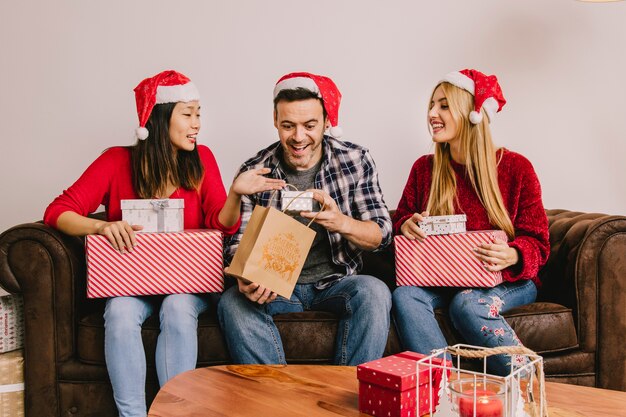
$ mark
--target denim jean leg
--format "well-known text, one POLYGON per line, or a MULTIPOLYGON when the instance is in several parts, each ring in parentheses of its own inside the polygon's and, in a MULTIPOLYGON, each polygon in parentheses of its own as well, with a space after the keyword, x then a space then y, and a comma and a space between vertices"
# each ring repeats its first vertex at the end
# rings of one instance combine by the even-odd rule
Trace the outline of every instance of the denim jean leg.
POLYGON ((240 293, 237 286, 233 286, 224 292, 218 304, 218 319, 232 359, 234 363, 243 364, 286 364, 281 338, 271 315, 267 311, 267 305, 260 305, 249 300, 244 295, 240 293))
MULTIPOLYGON (((501 314, 513 308, 533 302, 536 298, 537 292, 535 284, 529 280, 522 280, 514 282, 505 282, 493 288, 479 288, 469 289, 459 292, 452 300, 450 304, 450 316, 453 324, 467 342, 474 345, 487 347, 510 346, 519 346, 521 343, 514 331, 501 314)), ((487 362, 489 371, 499 375, 508 375, 511 370, 511 357, 507 355, 498 355, 489 358, 487 362)), ((520 357, 514 356, 514 366, 516 358, 520 360, 519 365, 523 364, 520 357)))
POLYGON ((392 296, 393 314, 394 321, 401 344, 405 349, 424 354, 430 354, 433 349, 441 349, 448 345, 436 319, 434 311, 437 308, 445 307, 449 298, 448 291, 440 288, 429 288, 410 286, 402 286, 395 289, 392 296))
POLYGON ((142 323, 151 315, 154 308, 151 301, 145 297, 115 297, 107 300, 104 313, 105 325, 105 357, 108 373, 112 384, 114 397, 120 417, 145 417, 147 413, 145 397, 146 359, 141 334, 142 323))
POLYGON ((352 366, 380 358, 384 351, 387 341, 390 322, 391 296, 387 286, 377 278, 365 275, 346 276, 330 287, 319 291, 314 298, 311 309, 334 312, 340 316, 335 351, 334 363, 338 365, 348 365, 352 366))
POLYGON ((197 361, 198 339, 197 329, 199 314, 206 310, 209 306, 208 296, 192 294, 174 294, 165 297, 161 305, 159 316, 161 332, 158 337, 155 356, 157 373, 160 385, 163 386, 168 380, 185 371, 195 369, 197 361))

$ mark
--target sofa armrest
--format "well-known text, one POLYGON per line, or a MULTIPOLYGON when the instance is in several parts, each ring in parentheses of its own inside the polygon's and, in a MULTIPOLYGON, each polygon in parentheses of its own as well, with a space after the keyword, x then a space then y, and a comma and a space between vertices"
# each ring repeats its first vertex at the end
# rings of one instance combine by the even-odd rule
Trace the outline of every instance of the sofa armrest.
POLYGON ((586 352, 596 352, 597 387, 626 390, 626 351, 624 347, 626 340, 626 304, 624 298, 626 290, 626 217, 592 213, 582 213, 563 210, 547 210, 550 223, 551 254, 548 263, 542 272, 544 287, 541 291, 541 296, 573 309, 581 349, 586 352))
POLYGON ((56 382, 58 365, 74 356, 75 350, 76 311, 77 305, 84 296, 76 297, 76 292, 81 291, 84 295, 85 277, 84 244, 82 239, 68 236, 41 223, 29 223, 13 227, 0 235, 0 285, 11 293, 22 293, 24 301, 25 342, 24 351, 26 365, 24 369, 26 404, 46 404, 46 410, 57 409, 59 396, 56 390, 56 382))

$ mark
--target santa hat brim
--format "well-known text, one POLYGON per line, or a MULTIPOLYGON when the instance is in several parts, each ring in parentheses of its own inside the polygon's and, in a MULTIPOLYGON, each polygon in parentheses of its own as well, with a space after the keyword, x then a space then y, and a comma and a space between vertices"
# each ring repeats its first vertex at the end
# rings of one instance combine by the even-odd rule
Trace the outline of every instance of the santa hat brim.
POLYGON ((186 102, 198 100, 200 99, 199 91, 195 85, 191 82, 181 85, 166 86, 162 85, 157 87, 156 92, 156 104, 180 102, 186 102))
POLYGON ((273 93, 274 98, 283 90, 294 90, 300 88, 304 88, 313 92, 317 94, 321 98, 320 90, 318 86, 313 79, 305 77, 294 77, 285 79, 276 84, 273 93))

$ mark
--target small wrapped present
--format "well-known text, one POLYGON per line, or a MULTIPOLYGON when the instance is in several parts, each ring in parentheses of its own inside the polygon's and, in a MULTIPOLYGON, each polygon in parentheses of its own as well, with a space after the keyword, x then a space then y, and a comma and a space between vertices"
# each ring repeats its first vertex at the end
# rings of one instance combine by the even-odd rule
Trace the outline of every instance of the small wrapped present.
POLYGON ((184 228, 184 199, 130 199, 128 200, 121 200, 122 219, 132 225, 139 225, 143 226, 142 233, 151 232, 182 232, 184 228))
POLYGON ((0 297, 0 352, 10 352, 22 348, 24 335, 23 316, 23 300, 21 295, 9 295, 0 297))
POLYGON ((304 211, 313 211, 314 205, 313 192, 309 191, 281 191, 281 211, 288 213, 298 213, 304 211))
MULTIPOLYGON (((436 389, 440 384, 443 373, 441 369, 420 367, 418 388, 418 378, 417 361, 427 356, 408 351, 362 364, 357 367, 357 377, 359 381, 359 411, 373 416, 409 417, 420 416, 428 412, 432 398, 434 408, 438 402, 438 393, 436 389)), ((442 359, 433 359, 434 363, 443 364, 442 359)))
POLYGON ((482 261, 477 258, 473 249, 484 243, 492 243, 497 239, 507 241, 506 233, 498 229, 488 231, 475 231, 455 234, 430 236, 422 241, 408 239, 403 236, 394 237, 395 245, 396 282, 397 286, 439 286, 462 287, 492 287, 502 282, 502 275, 500 271, 492 272, 485 269, 482 261))
POLYGON ((22 350, 17 350, 12 352, 6 353, 0 355, 0 416, 22 417, 25 415, 24 400, 23 354, 22 350))
POLYGON ((422 222, 418 222, 418 226, 428 235, 441 235, 458 233, 462 233, 466 232, 466 221, 467 219, 465 214, 455 215, 433 216, 426 217, 422 222))
POLYGON ((148 233, 136 235, 137 247, 131 252, 122 254, 113 248, 105 236, 97 235, 87 235, 86 240, 87 268, 87 298, 97 298, 115 296, 187 293, 223 292, 223 237, 221 232, 216 230, 187 230, 179 233, 148 233))

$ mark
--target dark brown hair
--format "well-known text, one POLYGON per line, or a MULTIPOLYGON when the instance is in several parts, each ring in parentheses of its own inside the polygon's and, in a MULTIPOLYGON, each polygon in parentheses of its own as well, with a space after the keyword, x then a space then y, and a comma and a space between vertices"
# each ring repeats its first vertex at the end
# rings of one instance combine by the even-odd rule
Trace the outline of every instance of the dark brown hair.
POLYGON ((205 172, 198 153, 197 146, 191 151, 178 150, 177 153, 171 142, 169 135, 169 124, 176 103, 155 104, 149 119, 145 125, 150 134, 146 140, 138 140, 136 144, 131 147, 131 160, 133 187, 140 198, 147 198, 164 197, 168 183, 187 189, 199 189, 205 172))
POLYGON ((327 113, 322 99, 314 92, 305 88, 299 87, 295 89, 288 89, 282 90, 278 93, 274 99, 274 110, 276 113, 278 102, 283 101, 289 102, 302 101, 311 99, 315 99, 319 100, 322 106, 323 110, 323 116, 325 121, 327 117, 327 113))

